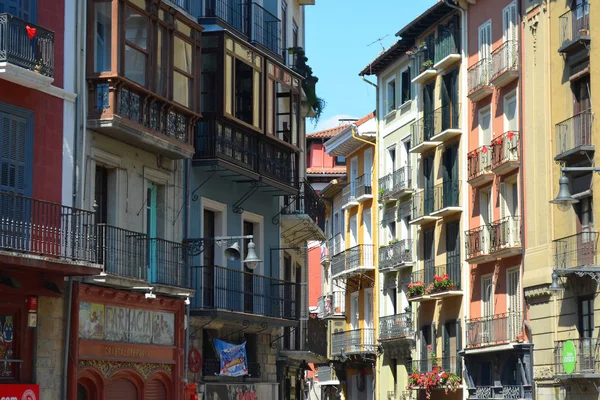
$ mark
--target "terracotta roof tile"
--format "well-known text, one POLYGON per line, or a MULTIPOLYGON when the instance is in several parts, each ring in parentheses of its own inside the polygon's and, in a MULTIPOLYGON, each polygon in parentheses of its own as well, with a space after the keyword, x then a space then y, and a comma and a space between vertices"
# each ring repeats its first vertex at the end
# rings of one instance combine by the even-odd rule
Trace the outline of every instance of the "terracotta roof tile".
POLYGON ((329 138, 333 137, 338 133, 348 126, 348 124, 344 125, 324 130, 311 133, 307 134, 308 139, 309 138, 329 138))

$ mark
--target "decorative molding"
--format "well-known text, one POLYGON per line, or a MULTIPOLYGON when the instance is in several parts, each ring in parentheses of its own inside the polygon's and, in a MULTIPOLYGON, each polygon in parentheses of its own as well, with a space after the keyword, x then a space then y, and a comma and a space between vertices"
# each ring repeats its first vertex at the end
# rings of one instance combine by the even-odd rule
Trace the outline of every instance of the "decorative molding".
POLYGON ((144 379, 147 379, 157 372, 165 372, 170 375, 172 371, 172 364, 162 364, 126 362, 121 362, 101 360, 79 360, 78 365, 78 370, 80 371, 86 368, 93 368, 100 372, 106 379, 118 371, 126 369, 132 369, 139 373, 144 379))
POLYGON ((550 285, 548 284, 543 284, 545 285, 541 285, 525 288, 524 291, 524 295, 526 299, 532 299, 538 297, 542 297, 551 296, 553 292, 549 290, 550 285))
POLYGON ((550 366, 534 366, 534 380, 554 380, 554 372, 552 367, 550 366))

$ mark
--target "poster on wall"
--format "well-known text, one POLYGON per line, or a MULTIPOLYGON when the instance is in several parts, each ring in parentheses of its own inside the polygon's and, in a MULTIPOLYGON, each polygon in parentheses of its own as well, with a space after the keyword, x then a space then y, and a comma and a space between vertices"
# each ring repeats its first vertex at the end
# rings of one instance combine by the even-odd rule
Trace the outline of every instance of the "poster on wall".
POLYGON ((129 313, 130 309, 121 307, 105 306, 105 325, 104 340, 120 342, 128 342, 129 324, 129 313))
POLYGON ((160 312, 153 312, 152 337, 152 343, 162 345, 174 345, 174 314, 170 313, 160 312))
POLYGON ((246 348, 246 342, 239 345, 236 345, 225 342, 218 339, 213 339, 213 343, 220 359, 220 376, 243 376, 248 375, 248 370, 246 348))
POLYGON ((100 304, 85 302, 80 302, 79 323, 79 337, 83 339, 95 339, 102 340, 104 336, 104 305, 100 304))

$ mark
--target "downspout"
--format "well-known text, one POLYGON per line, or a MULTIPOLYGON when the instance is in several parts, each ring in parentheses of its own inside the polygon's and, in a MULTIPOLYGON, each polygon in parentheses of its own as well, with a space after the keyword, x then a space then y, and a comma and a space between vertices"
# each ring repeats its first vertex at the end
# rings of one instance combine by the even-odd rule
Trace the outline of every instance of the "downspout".
MULTIPOLYGON (((188 159, 183 161, 184 167, 183 171, 184 195, 184 216, 182 220, 183 225, 182 229, 183 233, 183 243, 188 237, 188 231, 190 212, 189 192, 190 186, 190 168, 191 160, 188 159)), ((188 384, 188 364, 189 360, 188 356, 190 347, 189 338, 191 325, 190 312, 191 304, 185 304, 185 322, 184 326, 185 336, 184 359, 184 383, 188 384)), ((191 264, 188 271, 189 277, 189 281, 192 282, 191 269, 191 264)))
POLYGON ((357 140, 372 146, 376 146, 376 143, 371 142, 361 138, 357 136, 356 132, 356 128, 357 128, 356 124, 353 124, 351 128, 352 137, 357 140))
MULTIPOLYGON (((74 90, 76 94, 75 105, 73 156, 72 207, 78 207, 79 189, 78 175, 79 159, 79 130, 81 106, 83 94, 80 83, 81 71, 84 66, 82 59, 85 53, 84 45, 86 41, 81 38, 85 38, 86 22, 87 2, 81 2, 81 8, 79 1, 75 1, 75 42, 74 57, 75 61, 74 82, 74 90)), ((71 330, 73 281, 73 277, 68 277, 67 310, 65 321, 65 335, 63 365, 62 394, 62 399, 67 400, 68 396, 68 370, 71 338, 70 334, 71 330)))

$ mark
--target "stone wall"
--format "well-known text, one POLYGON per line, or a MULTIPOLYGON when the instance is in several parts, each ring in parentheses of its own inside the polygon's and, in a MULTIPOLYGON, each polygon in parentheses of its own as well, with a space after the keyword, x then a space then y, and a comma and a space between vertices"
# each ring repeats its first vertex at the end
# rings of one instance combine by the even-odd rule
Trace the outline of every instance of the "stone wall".
POLYGON ((61 393, 64 369, 64 359, 65 349, 64 345, 65 323, 65 299, 60 297, 46 297, 40 296, 38 299, 38 311, 35 366, 35 377, 36 381, 40 386, 40 395, 41 399, 57 399, 61 398, 61 393))

